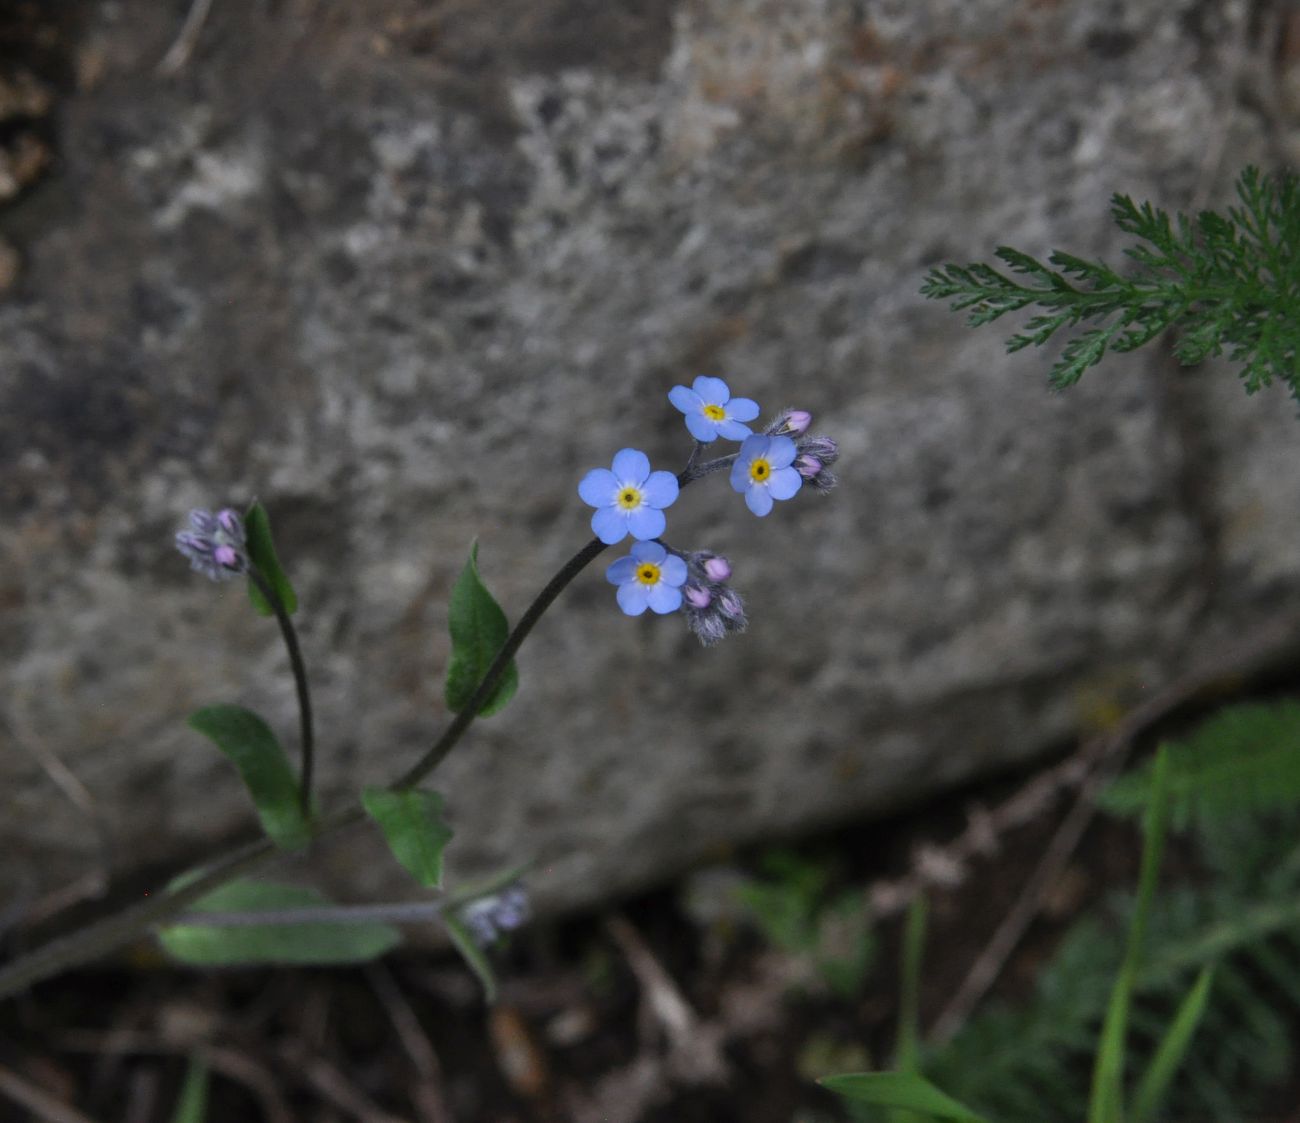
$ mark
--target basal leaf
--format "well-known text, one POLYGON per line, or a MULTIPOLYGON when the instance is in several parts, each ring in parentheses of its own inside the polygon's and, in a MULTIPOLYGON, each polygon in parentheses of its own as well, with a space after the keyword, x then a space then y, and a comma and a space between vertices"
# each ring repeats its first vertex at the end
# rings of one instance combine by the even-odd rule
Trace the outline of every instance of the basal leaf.
POLYGON ((987 1123, 982 1118, 959 1103, 917 1074, 898 1072, 875 1072, 825 1077, 817 1082, 829 1090, 848 1099, 884 1107, 911 1109, 949 1123, 987 1123))
POLYGON ((426 887, 439 887, 442 875, 444 848, 454 833, 444 822, 442 796, 437 792, 414 789, 395 791, 380 787, 367 787, 362 794, 362 802, 367 812, 379 825, 393 854, 401 865, 426 887))
MULTIPOLYGON (((449 609, 449 625, 452 647, 445 688, 446 703, 451 711, 458 712, 467 705, 509 634, 508 619, 481 581, 477 566, 477 543, 474 543, 465 566, 453 587, 449 609)), ((490 698, 480 707, 479 715, 488 716, 502 709, 510 700, 518 686, 517 667, 512 659, 490 698)))
POLYGON ((267 835, 281 848, 294 849, 306 845, 311 839, 310 826, 302 812, 297 779, 274 733, 256 713, 236 705, 222 704, 199 709, 189 719, 189 726, 211 739, 236 766, 252 798, 267 835))
MULTIPOLYGON (((244 517, 247 550, 251 561, 279 598, 287 613, 291 615, 297 610, 297 597, 291 583, 281 567, 276 553, 267 512, 260 502, 254 502, 244 517)), ((250 599, 256 611, 265 616, 274 615, 273 608, 256 584, 250 581, 248 587, 250 599)))
MULTIPOLYGON (((177 925, 161 929, 158 938, 167 952, 184 963, 199 966, 227 966, 266 964, 311 965, 360 963, 380 957, 400 942, 400 935, 392 926, 373 922, 336 922, 316 919, 297 923, 252 924, 222 927, 195 924, 177 925)), ((332 903, 320 893, 310 888, 244 880, 229 884, 204 897, 194 908, 194 912, 249 912, 318 909, 332 903)))

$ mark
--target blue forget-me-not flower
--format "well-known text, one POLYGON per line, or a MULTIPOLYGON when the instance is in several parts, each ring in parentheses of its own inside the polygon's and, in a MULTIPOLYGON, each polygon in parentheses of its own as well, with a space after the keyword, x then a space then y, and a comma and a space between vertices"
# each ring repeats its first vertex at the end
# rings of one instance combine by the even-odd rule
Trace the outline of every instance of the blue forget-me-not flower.
POLYGON ((494 894, 474 900, 462 907, 459 912, 460 919, 470 931, 476 943, 483 947, 491 945, 505 932, 518 928, 529 918, 531 911, 527 894, 522 886, 514 885, 494 894))
POLYGON ((619 606, 626 615, 637 616, 643 614, 647 608, 660 615, 674 612, 682 606, 682 585, 687 581, 687 563, 678 555, 669 553, 664 546, 656 542, 638 542, 632 546, 630 555, 619 559, 609 566, 606 572, 607 580, 618 587, 616 596, 619 606))
POLYGON ((751 421, 758 417, 760 410, 757 403, 747 398, 731 398, 727 384, 719 378, 702 376, 695 379, 691 389, 681 385, 675 386, 668 395, 672 404, 685 415, 685 423, 692 436, 701 443, 710 443, 720 436, 731 440, 742 441, 753 432, 744 422, 751 421))
POLYGON ((649 458, 638 450, 624 448, 614 456, 611 469, 593 469, 579 483, 578 492, 583 501, 596 509, 591 520, 591 528, 601 542, 610 545, 618 543, 629 533, 638 540, 651 540, 662 534, 667 520, 662 511, 676 500, 680 488, 676 476, 666 471, 651 471, 649 458))
POLYGON ((745 438, 731 470, 730 481, 734 490, 744 493, 747 506, 756 516, 766 516, 772 508, 774 500, 790 500, 800 489, 804 479, 798 470, 791 466, 797 455, 796 443, 787 436, 769 436, 760 434, 745 438))

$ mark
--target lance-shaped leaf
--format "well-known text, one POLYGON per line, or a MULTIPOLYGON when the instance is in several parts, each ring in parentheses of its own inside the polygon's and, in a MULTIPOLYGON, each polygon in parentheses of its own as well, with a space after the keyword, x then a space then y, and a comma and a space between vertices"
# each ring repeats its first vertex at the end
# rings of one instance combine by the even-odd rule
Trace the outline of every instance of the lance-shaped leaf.
POLYGON ((479 980, 484 990, 485 1002, 490 1005, 496 1001, 497 987, 495 974, 484 950, 479 946, 466 926, 453 912, 445 911, 442 919, 454 946, 479 980))
POLYGON ((242 707, 226 704, 205 707, 190 716, 189 726, 212 740, 235 765, 250 793, 267 835, 281 848, 294 849, 306 845, 312 836, 310 826, 302 811, 297 779, 274 733, 258 715, 242 707))
MULTIPOLYGON (((294 589, 279 563, 272 537, 269 518, 265 509, 260 502, 254 502, 244 517, 246 544, 250 560, 275 593, 288 614, 292 615, 297 610, 297 598, 294 589)), ((265 616, 274 615, 274 609, 254 582, 250 581, 248 585, 249 597, 256 611, 265 616)))
POLYGON ((379 825, 393 854, 401 865, 426 887, 439 887, 442 875, 444 848, 454 834, 444 821, 442 796, 437 792, 414 789, 396 791, 380 787, 367 787, 362 794, 362 802, 367 812, 379 825))
MULTIPOLYGON (((477 543, 473 544, 468 560, 453 588, 449 608, 449 625, 452 647, 445 688, 446 703, 451 711, 458 712, 467 705, 509 634, 507 617, 480 580, 477 564, 477 543)), ((488 716, 502 709, 510 700, 518 686, 517 669, 513 659, 506 668, 493 692, 479 710, 480 716, 488 716)))
POLYGON ((982 1118, 945 1094, 918 1074, 906 1072, 874 1072, 831 1076, 818 1081, 822 1086, 848 1099, 884 1107, 908 1109, 926 1114, 945 1123, 987 1123, 982 1118))
POLYGON ((226 966, 264 964, 316 965, 358 963, 376 959, 400 943, 400 934, 391 926, 371 921, 349 922, 320 919, 319 910, 331 907, 331 902, 319 892, 306 887, 242 880, 228 884, 201 899, 191 911, 237 914, 267 912, 269 923, 260 924, 245 916, 238 925, 220 926, 192 923, 163 928, 158 936, 166 952, 188 964, 200 966, 226 966), (310 909, 317 915, 294 922, 293 911, 310 909))

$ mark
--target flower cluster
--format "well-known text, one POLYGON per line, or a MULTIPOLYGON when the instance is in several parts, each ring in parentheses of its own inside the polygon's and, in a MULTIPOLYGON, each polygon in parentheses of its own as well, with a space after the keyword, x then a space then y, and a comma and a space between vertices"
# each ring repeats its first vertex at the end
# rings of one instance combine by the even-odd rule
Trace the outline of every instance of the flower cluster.
POLYGON ((497 893, 471 901, 459 910, 459 918, 469 930, 476 943, 483 948, 496 942, 502 934, 519 927, 532 915, 527 894, 522 886, 515 885, 506 888, 497 893))
POLYGON ((215 513, 201 509, 192 510, 189 515, 189 526, 175 535, 175 543, 178 550, 190 560, 192 569, 215 581, 223 581, 247 572, 249 563, 243 520, 237 512, 228 508, 215 513))
POLYGON ((727 468, 732 489, 743 495, 749 511, 762 518, 769 514, 777 502, 791 499, 806 485, 822 493, 837 483, 829 467, 838 457, 838 446, 828 437, 806 435, 813 417, 806 410, 786 409, 759 434, 747 424, 759 417, 759 405, 749 398, 733 398, 727 384, 719 378, 698 377, 689 388, 678 384, 668 394, 670 402, 684 415, 685 424, 697 444, 681 474, 653 470, 647 455, 630 447, 617 452, 609 469, 595 468, 580 480, 578 494, 594 511, 590 521, 593 532, 604 545, 617 544, 630 535, 635 541, 628 554, 607 567, 606 579, 617 588, 617 602, 626 615, 683 613, 689 629, 707 646, 747 627, 743 601, 727 583, 731 573, 728 561, 706 550, 684 553, 661 541, 667 521, 664 511, 675 502, 683 485, 727 468), (738 452, 703 461, 704 448, 720 438, 741 442, 738 452))

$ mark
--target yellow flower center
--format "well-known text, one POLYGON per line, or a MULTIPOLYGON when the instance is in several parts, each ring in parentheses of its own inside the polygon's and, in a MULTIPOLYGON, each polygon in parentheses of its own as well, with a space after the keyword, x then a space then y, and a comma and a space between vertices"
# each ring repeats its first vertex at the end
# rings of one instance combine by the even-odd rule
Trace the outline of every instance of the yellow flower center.
POLYGON ((620 490, 617 499, 618 506, 625 510, 633 510, 639 507, 642 502, 642 492, 638 489, 630 486, 626 486, 620 490))
POLYGON ((641 562, 636 571, 636 577, 638 581, 644 585, 649 586, 659 583, 661 570, 659 566, 649 562, 641 562))
POLYGON ((702 407, 702 411, 706 417, 713 421, 718 422, 725 420, 727 415, 725 409, 721 406, 713 404, 707 404, 702 407))
POLYGON ((759 484, 765 484, 769 479, 771 472, 771 467, 769 461, 763 458, 756 458, 749 464, 749 474, 752 481, 759 484))

